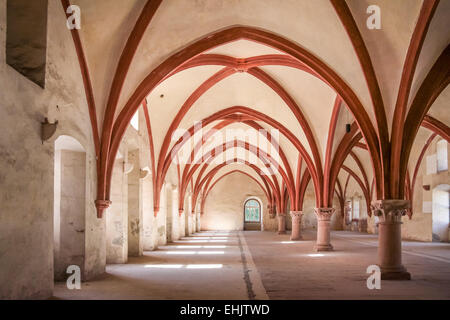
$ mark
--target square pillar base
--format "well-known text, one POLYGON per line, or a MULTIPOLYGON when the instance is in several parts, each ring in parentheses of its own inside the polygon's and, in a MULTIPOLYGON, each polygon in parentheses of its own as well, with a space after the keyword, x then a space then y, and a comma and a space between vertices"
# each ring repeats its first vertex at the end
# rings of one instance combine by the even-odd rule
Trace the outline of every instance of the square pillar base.
POLYGON ((314 247, 314 251, 318 252, 323 251, 333 251, 333 247, 330 243, 329 245, 315 245, 314 247))
POLYGON ((381 272, 381 280, 411 280, 411 276, 409 272, 405 271, 401 272, 381 272))

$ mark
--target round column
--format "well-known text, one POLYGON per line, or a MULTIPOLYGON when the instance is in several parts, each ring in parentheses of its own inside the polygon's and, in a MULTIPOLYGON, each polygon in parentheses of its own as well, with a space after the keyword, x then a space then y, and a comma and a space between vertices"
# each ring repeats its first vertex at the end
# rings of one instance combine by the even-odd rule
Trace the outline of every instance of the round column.
POLYGON ((290 213, 292 220, 292 229, 290 241, 294 241, 303 239, 301 233, 301 223, 303 214, 302 211, 291 211, 290 213))
POLYGON ((278 213, 277 215, 278 221, 278 234, 286 234, 286 214, 282 213, 278 213))
POLYGON ((336 210, 333 208, 315 208, 315 213, 317 217, 318 222, 317 237, 317 241, 315 247, 314 246, 315 251, 332 251, 333 247, 330 242, 330 230, 331 226, 330 225, 331 217, 336 210))
POLYGON ((378 237, 379 241, 378 254, 379 263, 381 271, 381 280, 410 280, 411 276, 402 264, 401 228, 401 218, 410 207, 410 200, 379 200, 372 203, 373 214, 379 217, 379 224, 378 237))

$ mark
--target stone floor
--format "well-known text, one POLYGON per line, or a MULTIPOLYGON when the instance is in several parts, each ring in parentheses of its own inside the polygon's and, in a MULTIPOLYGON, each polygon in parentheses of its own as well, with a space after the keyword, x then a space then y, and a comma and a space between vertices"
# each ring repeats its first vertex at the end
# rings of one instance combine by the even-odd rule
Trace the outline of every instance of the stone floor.
POLYGON ((450 244, 439 243, 403 242, 403 258, 405 266, 412 275, 412 281, 381 281, 381 290, 368 290, 366 284, 368 266, 377 263, 376 255, 377 245, 376 236, 351 232, 332 232, 334 251, 317 253, 312 250, 316 233, 309 231, 304 233, 304 240, 299 242, 291 242, 288 235, 278 235, 273 232, 248 231, 244 232, 201 232, 151 252, 146 252, 143 257, 129 259, 129 264, 107 266, 107 273, 94 281, 83 283, 81 290, 68 290, 64 283, 55 283, 54 299, 257 299, 450 299, 450 244))

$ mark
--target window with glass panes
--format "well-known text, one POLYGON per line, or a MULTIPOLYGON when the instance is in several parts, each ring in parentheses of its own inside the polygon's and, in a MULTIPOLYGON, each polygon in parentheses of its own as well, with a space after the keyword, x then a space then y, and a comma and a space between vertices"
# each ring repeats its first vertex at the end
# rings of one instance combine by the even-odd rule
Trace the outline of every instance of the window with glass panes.
POLYGON ((260 206, 259 202, 253 199, 251 199, 247 201, 246 200, 244 212, 245 214, 245 222, 260 222, 260 206))

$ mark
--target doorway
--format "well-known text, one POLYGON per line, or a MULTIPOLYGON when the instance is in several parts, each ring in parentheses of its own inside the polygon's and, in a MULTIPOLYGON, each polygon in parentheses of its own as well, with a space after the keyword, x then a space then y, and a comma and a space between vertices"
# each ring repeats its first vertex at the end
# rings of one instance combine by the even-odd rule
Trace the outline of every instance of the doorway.
POLYGON ((55 281, 64 281, 68 277, 67 270, 69 266, 74 265, 79 267, 82 275, 84 274, 85 250, 85 223, 86 201, 86 152, 82 145, 75 139, 69 136, 62 135, 57 138, 55 142, 54 183, 54 277, 55 281))
POLYGON ((441 242, 448 242, 449 240, 450 201, 450 185, 446 184, 442 184, 433 189, 432 196, 432 241, 441 242))
POLYGON ((244 206, 244 230, 261 230, 261 205, 258 200, 254 199, 249 199, 245 201, 244 206))

